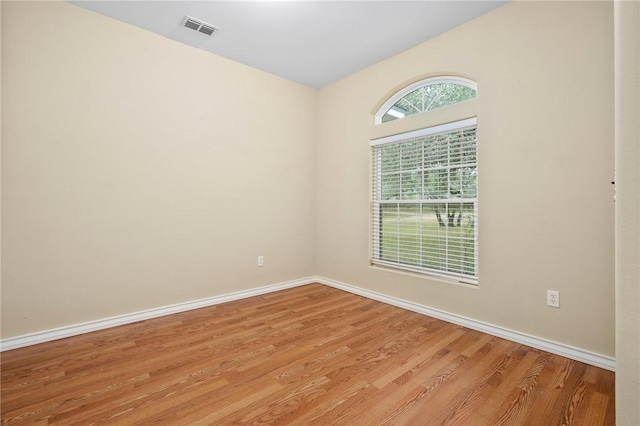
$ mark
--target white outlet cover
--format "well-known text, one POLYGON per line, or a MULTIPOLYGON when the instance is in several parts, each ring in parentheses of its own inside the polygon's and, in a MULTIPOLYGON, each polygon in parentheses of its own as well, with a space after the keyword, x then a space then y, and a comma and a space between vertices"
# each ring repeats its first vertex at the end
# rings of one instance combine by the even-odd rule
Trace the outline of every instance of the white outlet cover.
POLYGON ((559 291, 549 290, 547 290, 547 305, 551 307, 559 308, 560 307, 559 296, 559 291))

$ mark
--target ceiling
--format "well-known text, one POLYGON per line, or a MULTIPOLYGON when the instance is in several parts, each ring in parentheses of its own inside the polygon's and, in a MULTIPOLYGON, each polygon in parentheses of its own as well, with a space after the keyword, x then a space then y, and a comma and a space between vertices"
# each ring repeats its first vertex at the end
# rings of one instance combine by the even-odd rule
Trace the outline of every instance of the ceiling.
POLYGON ((118 1, 70 0, 73 4, 156 33, 169 38, 314 88, 321 88, 350 74, 410 48, 502 5, 508 1, 325 1, 118 1), (220 28, 211 37, 181 26, 185 14, 220 28))

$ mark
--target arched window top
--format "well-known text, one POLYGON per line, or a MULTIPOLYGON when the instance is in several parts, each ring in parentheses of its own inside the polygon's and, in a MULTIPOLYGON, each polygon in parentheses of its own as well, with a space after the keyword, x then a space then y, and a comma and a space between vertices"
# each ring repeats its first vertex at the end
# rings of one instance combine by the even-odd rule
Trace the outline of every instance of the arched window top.
POLYGON ((476 97, 477 85, 474 81, 466 78, 454 76, 438 76, 421 80, 406 87, 396 93, 388 100, 382 106, 375 115, 375 125, 436 109, 445 106, 465 101, 476 97))

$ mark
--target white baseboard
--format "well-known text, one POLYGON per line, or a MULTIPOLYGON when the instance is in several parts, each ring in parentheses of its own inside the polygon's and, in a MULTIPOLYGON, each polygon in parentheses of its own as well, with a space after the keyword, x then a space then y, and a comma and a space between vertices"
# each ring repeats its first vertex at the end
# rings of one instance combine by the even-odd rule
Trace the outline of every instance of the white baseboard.
POLYGON ((260 295, 317 282, 332 287, 365 297, 425 315, 526 345, 615 372, 615 358, 606 356, 505 328, 425 306, 322 277, 315 276, 207 298, 88 322, 0 340, 0 352, 86 333, 154 318, 260 295))
POLYGON ((193 301, 181 303, 98 320, 82 323, 0 340, 0 352, 51 341, 117 326, 187 311, 269 293, 316 282, 315 277, 310 277, 261 287, 193 301))
POLYGON ((505 328, 443 311, 368 290, 340 282, 317 276, 314 281, 326 285, 371 299, 409 310, 485 333, 529 346, 611 371, 615 371, 615 358, 599 354, 578 348, 505 328))

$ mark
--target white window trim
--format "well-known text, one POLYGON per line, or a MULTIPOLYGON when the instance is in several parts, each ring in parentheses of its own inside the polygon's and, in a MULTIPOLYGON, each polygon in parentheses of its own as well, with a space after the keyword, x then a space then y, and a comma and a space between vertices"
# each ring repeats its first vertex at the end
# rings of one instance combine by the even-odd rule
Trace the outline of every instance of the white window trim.
POLYGON ((404 133, 371 140, 370 142, 370 146, 376 146, 383 145, 400 141, 410 139, 426 136, 431 136, 449 132, 453 130, 462 130, 477 125, 477 117, 473 117, 467 119, 443 124, 404 133))
POLYGON ((374 124, 378 125, 382 123, 382 118, 391 108, 397 101, 409 93, 421 87, 437 84, 444 84, 449 83, 462 85, 471 88, 477 92, 477 83, 467 78, 454 76, 437 76, 431 77, 416 82, 402 89, 389 98, 379 109, 375 115, 374 124))

